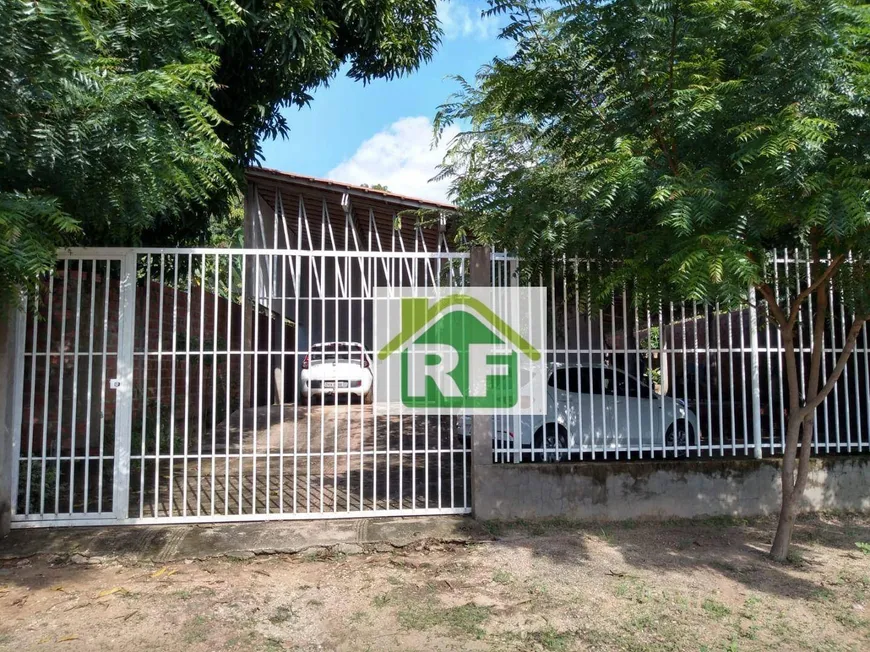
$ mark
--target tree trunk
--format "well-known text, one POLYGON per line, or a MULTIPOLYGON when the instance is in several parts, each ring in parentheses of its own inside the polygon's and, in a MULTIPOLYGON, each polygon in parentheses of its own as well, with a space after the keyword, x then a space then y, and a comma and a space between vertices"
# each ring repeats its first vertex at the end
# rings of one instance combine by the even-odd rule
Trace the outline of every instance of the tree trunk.
POLYGON ((797 511, 797 507, 796 503, 799 498, 793 494, 787 499, 783 498, 776 532, 770 552, 771 556, 778 561, 786 561, 789 553, 791 540, 797 511))
POLYGON ((784 346, 784 361, 787 374, 789 404, 788 419, 781 471, 782 500, 778 525, 770 553, 773 558, 780 561, 787 560, 796 517, 809 475, 815 412, 832 390, 848 361, 862 327, 870 318, 866 313, 855 316, 833 368, 825 382, 821 379, 821 364, 824 351, 824 334, 828 304, 828 289, 837 270, 846 260, 844 255, 837 256, 824 266, 816 242, 812 247, 811 275, 814 280, 797 295, 786 310, 778 302, 776 293, 770 285, 763 283, 757 287, 766 300, 774 322, 778 325, 784 346), (809 299, 815 294, 815 316, 812 329, 809 374, 802 389, 797 372, 799 352, 795 350, 794 339, 802 304, 809 299))
POLYGON ((799 411, 791 410, 789 416, 781 475, 782 500, 777 529, 770 553, 773 558, 779 561, 785 561, 788 555, 798 506, 801 496, 795 485, 795 463, 797 459, 797 441, 800 434, 801 422, 799 411))

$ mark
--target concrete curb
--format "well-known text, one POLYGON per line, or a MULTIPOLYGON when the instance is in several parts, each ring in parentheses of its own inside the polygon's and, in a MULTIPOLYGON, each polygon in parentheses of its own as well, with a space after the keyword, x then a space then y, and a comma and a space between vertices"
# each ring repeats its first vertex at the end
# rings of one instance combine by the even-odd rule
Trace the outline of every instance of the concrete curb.
POLYGON ((144 526, 15 530, 0 542, 0 561, 18 560, 36 556, 48 556, 58 563, 100 563, 117 560, 135 563, 149 561, 157 563, 220 557, 245 561, 259 555, 316 553, 322 555, 349 555, 370 552, 388 552, 413 546, 430 547, 492 540, 492 536, 478 522, 466 517, 410 517, 406 518, 349 519, 204 525, 144 526))

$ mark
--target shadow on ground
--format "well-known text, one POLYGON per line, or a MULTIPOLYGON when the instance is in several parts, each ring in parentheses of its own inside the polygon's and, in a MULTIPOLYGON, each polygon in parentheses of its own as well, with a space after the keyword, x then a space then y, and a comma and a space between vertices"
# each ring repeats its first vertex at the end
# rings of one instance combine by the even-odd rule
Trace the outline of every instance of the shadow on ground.
POLYGON ((589 541, 593 538, 602 540, 618 552, 611 569, 614 575, 631 575, 633 569, 654 573, 708 571, 716 572, 754 591, 790 598, 811 598, 819 593, 821 587, 809 579, 807 571, 818 562, 819 555, 860 555, 855 542, 870 542, 870 522, 863 516, 845 514, 829 515, 804 515, 797 523, 789 563, 778 563, 767 555, 776 525, 775 518, 740 519, 727 517, 656 522, 588 522, 580 523, 556 520, 505 522, 489 522, 484 525, 498 540, 495 545, 525 549, 558 564, 576 565, 589 562, 589 541))

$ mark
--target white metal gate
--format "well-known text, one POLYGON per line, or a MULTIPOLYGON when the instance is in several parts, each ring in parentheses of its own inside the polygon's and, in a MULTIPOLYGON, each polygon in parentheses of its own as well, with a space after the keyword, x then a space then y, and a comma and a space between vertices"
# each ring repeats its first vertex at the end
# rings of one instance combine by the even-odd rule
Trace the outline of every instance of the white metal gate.
POLYGON ((340 393, 302 396, 298 381, 304 361, 329 342, 358 343, 371 355, 374 286, 409 287, 467 284, 468 255, 435 251, 382 251, 378 241, 376 251, 277 249, 174 249, 74 250, 62 253, 55 273, 45 280, 38 309, 20 313, 16 387, 16 469, 13 523, 18 527, 67 524, 218 521, 460 513, 470 512, 469 441, 465 423, 448 417, 399 415, 340 393))
POLYGON ((20 524, 104 523, 126 518, 129 460, 131 348, 123 343, 131 341, 132 326, 131 313, 135 289, 134 258, 122 252, 94 252, 67 253, 59 262, 55 273, 45 280, 39 313, 20 312, 17 332, 18 355, 15 373, 15 422, 13 482, 17 492, 12 520, 20 524))

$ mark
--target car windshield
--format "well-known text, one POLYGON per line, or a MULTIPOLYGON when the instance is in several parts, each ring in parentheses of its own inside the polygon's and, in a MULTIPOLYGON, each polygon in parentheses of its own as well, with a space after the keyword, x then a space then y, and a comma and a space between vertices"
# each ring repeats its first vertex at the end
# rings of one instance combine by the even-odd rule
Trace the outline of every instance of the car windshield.
POLYGON ((589 394, 605 394, 626 397, 651 398, 655 392, 644 382, 618 369, 599 367, 564 367, 556 369, 551 375, 548 382, 551 387, 572 393, 589 394))
POLYGON ((362 361, 364 353, 361 345, 356 344, 338 343, 329 343, 321 345, 316 345, 312 348, 311 355, 311 360, 316 363, 319 362, 353 362, 358 363, 362 361))

